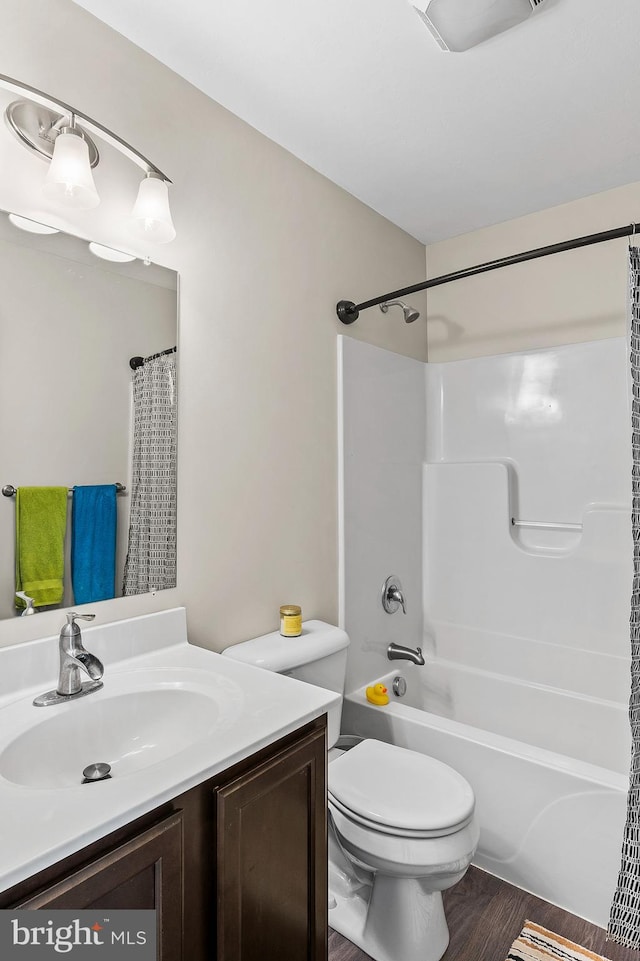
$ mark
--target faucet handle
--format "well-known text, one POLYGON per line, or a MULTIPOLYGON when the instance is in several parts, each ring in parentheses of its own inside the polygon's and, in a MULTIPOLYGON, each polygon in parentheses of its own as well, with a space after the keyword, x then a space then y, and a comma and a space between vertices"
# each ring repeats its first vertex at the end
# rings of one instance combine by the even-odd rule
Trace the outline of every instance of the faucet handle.
POLYGON ((66 612, 67 622, 68 625, 73 625, 76 619, 81 619, 91 621, 95 619, 96 615, 92 613, 93 614, 81 614, 74 612, 66 612))
POLYGON ((36 613, 34 606, 34 599, 28 595, 23 591, 16 591, 16 597, 20 598, 25 602, 25 606, 20 615, 21 617, 25 616, 32 615, 36 613))
POLYGON ((393 588, 393 587, 388 590, 387 599, 390 602, 395 602, 401 606, 404 614, 406 614, 406 609, 404 597, 402 591, 397 587, 393 588))
POLYGON ((400 580, 396 575, 391 575, 385 579, 382 589, 382 594, 381 599, 383 608, 386 613, 393 614, 402 606, 403 613, 406 613, 405 601, 400 580))
POLYGON ((76 624, 76 619, 81 619, 91 621, 95 618, 96 614, 80 614, 76 612, 66 612, 67 623, 62 628, 60 632, 60 644, 66 644, 71 639, 79 639, 81 635, 80 625, 76 624))

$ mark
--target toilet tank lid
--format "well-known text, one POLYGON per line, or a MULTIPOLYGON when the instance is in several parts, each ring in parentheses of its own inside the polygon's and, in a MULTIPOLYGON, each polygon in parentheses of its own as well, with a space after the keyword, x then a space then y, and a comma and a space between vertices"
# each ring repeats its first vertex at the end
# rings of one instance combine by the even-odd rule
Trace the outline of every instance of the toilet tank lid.
POLYGON ((303 622, 301 635, 297 637, 284 637, 277 631, 235 645, 225 649, 222 655, 278 673, 288 671, 330 655, 347 648, 350 638, 342 629, 319 620, 310 620, 303 622))

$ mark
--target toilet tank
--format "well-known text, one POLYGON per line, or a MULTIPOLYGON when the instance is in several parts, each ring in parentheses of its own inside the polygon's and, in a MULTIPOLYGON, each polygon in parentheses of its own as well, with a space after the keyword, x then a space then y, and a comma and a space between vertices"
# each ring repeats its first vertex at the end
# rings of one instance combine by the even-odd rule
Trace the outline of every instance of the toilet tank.
MULTIPOLYGON (((283 637, 278 631, 267 634, 225 649, 222 654, 233 659, 282 674, 343 695, 345 681, 347 653, 349 641, 348 635, 340 628, 318 620, 303 621, 301 636, 295 637, 283 637)), ((328 712, 328 747, 333 746, 339 737, 342 705, 342 701, 328 712)))

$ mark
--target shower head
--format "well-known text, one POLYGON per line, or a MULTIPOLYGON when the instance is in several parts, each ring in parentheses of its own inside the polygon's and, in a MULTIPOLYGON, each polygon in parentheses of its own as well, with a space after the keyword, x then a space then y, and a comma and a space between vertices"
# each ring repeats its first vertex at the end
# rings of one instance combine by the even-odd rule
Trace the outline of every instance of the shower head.
POLYGON ((396 301, 384 302, 379 305, 380 309, 383 313, 387 313, 390 306, 400 306, 403 311, 405 323, 411 323, 418 319, 420 315, 419 311, 399 300, 394 300, 396 301))

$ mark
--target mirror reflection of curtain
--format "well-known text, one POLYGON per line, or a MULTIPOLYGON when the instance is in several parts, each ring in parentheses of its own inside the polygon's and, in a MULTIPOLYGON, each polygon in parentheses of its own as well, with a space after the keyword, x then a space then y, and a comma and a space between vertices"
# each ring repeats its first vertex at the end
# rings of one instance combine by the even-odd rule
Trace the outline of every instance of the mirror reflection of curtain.
POLYGON ((176 440, 177 418, 176 365, 175 351, 147 358, 133 373, 133 446, 131 496, 128 549, 124 572, 123 595, 130 595, 176 587, 176 440))
POLYGON ((632 489, 633 502, 631 520, 634 553, 634 566, 630 620, 631 672, 631 691, 629 705, 629 714, 632 738, 632 752, 627 803, 627 816, 623 839, 620 871, 611 909, 607 933, 608 939, 635 950, 640 950, 640 673, 640 247, 629 246, 629 353, 631 381, 632 489))

